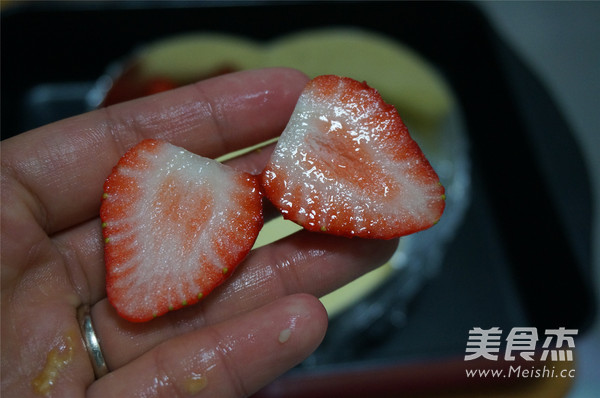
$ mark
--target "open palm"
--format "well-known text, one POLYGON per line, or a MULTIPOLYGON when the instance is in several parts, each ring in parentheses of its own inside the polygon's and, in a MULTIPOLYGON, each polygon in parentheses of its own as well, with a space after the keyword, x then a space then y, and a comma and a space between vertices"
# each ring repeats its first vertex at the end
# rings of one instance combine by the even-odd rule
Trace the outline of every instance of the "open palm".
MULTIPOLYGON (((2 142, 2 395, 6 397, 47 396, 67 397, 186 396, 239 397, 249 395, 306 357, 318 346, 326 330, 327 316, 317 297, 344 284, 385 261, 395 248, 395 242, 355 240, 302 232, 252 251, 230 279, 199 304, 140 325, 121 320, 106 299, 101 228, 98 214, 104 178, 126 150, 144 138, 160 138, 204 156, 213 157, 272 138, 281 132, 307 79, 299 72, 287 69, 267 69, 229 74, 157 95, 84 114, 31 131, 2 142), (110 372, 96 380, 78 325, 77 309, 87 304, 110 372)), ((264 167, 269 151, 254 152, 234 161, 234 166, 256 174, 264 167)))

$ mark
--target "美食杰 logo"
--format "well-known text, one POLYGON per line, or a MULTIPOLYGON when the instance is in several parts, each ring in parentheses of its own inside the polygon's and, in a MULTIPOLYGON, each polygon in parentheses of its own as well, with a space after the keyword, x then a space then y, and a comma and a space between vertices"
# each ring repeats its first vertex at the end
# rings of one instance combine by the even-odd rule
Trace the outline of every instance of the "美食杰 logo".
POLYGON ((575 369, 562 366, 553 366, 558 362, 572 362, 575 345, 574 337, 578 335, 578 329, 568 329, 564 327, 543 330, 543 334, 538 333, 537 327, 514 327, 506 333, 498 327, 493 327, 486 329, 479 327, 473 327, 468 333, 464 359, 466 363, 477 360, 479 365, 484 361, 506 361, 507 367, 501 367, 487 368, 483 367, 466 369, 467 377, 532 377, 536 378, 555 377, 565 377, 573 378, 575 374, 575 369))

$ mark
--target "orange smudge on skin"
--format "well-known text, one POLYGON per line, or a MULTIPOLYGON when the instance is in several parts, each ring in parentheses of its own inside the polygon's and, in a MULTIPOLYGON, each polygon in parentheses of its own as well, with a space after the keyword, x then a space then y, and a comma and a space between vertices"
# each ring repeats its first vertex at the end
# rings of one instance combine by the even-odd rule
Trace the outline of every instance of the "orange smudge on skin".
POLYGON ((185 391, 192 395, 196 394, 205 389, 208 383, 207 377, 199 374, 194 374, 185 380, 185 391))
POLYGON ((42 370, 32 381, 32 386, 35 392, 40 395, 48 395, 56 383, 58 378, 63 370, 72 362, 74 356, 75 332, 69 332, 61 340, 58 345, 49 351, 46 358, 46 362, 42 370))

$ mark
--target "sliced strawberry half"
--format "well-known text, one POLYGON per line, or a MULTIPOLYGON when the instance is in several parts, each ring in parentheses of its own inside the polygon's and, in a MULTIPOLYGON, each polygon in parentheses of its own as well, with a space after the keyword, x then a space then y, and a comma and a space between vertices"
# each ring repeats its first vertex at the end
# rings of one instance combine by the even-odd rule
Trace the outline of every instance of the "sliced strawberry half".
POLYGON ((290 120, 279 140, 270 160, 262 174, 262 182, 267 198, 276 205, 287 219, 294 221, 308 230, 325 232, 336 235, 386 239, 410 234, 430 227, 440 219, 445 205, 444 189, 436 173, 408 131, 394 107, 384 102, 378 92, 365 84, 346 77, 327 75, 317 77, 308 83, 300 97, 290 120))
POLYGON ((258 177, 233 169, 214 160, 201 157, 163 141, 145 140, 127 152, 114 168, 104 185, 104 193, 100 212, 105 243, 106 282, 108 298, 121 316, 132 321, 146 321, 172 310, 193 304, 208 294, 228 277, 251 249, 263 224, 262 207, 262 194, 258 177))

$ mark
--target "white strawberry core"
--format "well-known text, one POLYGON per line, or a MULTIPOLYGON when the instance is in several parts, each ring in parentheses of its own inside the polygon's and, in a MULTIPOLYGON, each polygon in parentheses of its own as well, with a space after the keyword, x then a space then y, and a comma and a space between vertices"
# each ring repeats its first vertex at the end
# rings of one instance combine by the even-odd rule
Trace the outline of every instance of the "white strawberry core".
MULTIPOLYGON (((168 306, 176 306, 190 299, 190 291, 195 296, 203 292, 206 281, 198 277, 199 271, 210 266, 216 275, 226 273, 228 265, 217 251, 219 240, 228 238, 219 232, 224 219, 231 223, 231 194, 241 189, 235 182, 240 173, 211 159, 204 158, 166 143, 157 153, 143 153, 141 161, 150 164, 149 171, 145 168, 122 166, 119 171, 137 181, 138 201, 127 209, 131 210, 126 218, 110 222, 117 232, 110 236, 110 245, 128 245, 134 254, 129 260, 114 267, 111 271, 115 275, 131 272, 128 276, 116 279, 114 288, 147 293, 141 297, 130 297, 130 308, 122 308, 123 312, 135 313, 141 299, 147 301, 143 305, 153 307, 157 296, 168 298, 168 306)), ((227 244, 232 252, 249 249, 229 239, 227 244)), ((116 194, 112 200, 120 201, 116 194)))

